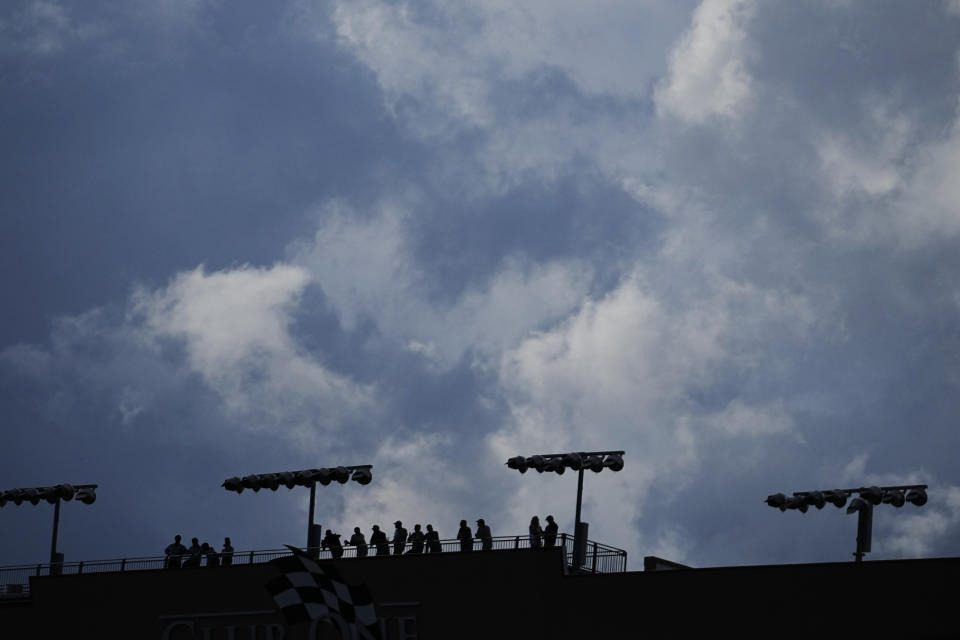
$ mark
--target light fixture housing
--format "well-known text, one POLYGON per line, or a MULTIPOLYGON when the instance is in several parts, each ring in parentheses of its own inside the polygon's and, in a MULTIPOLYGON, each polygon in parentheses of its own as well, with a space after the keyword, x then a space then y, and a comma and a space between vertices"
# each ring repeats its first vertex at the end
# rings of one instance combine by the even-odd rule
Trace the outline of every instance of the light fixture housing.
POLYGON ((803 497, 804 501, 809 505, 814 506, 818 509, 822 509, 825 504, 825 497, 822 492, 819 491, 807 492, 803 497))
POLYGON ((361 485, 365 485, 369 484, 372 480, 372 472, 368 469, 357 469, 353 471, 352 480, 356 482, 361 485))
POLYGON ((825 500, 838 508, 845 506, 848 498, 847 494, 843 491, 839 490, 831 490, 823 492, 825 500))
POLYGON ((785 511, 786 496, 782 493, 770 494, 765 500, 765 503, 774 508, 778 508, 782 511, 785 511))
POLYGON ((902 507, 905 503, 905 496, 903 490, 893 489, 887 489, 883 491, 882 502, 886 504, 890 504, 897 508, 902 507))
POLYGON ((521 473, 524 473, 528 470, 529 466, 527 463, 527 459, 523 456, 516 456, 509 459, 506 464, 509 468, 517 470, 521 473))
POLYGON ((612 471, 617 472, 623 469, 624 463, 621 454, 608 454, 603 462, 604 466, 612 471))
POLYGON ((883 492, 879 487, 871 486, 872 487, 865 488, 860 491, 860 497, 875 506, 881 504, 883 497, 883 492))
POLYGON ((925 490, 926 489, 918 488, 907 490, 905 500, 918 507, 923 506, 927 501, 927 494, 925 490))

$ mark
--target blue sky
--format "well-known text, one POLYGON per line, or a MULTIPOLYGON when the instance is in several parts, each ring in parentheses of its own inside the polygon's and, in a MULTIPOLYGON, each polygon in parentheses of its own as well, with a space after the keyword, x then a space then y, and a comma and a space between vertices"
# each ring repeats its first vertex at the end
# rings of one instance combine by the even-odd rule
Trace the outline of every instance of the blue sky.
MULTIPOLYGON (((572 450, 625 449, 625 469, 586 477, 584 511, 594 539, 628 549, 635 568, 644 554, 700 565, 849 560, 856 521, 842 512, 781 513, 761 503, 768 493, 877 484, 929 483, 927 506, 877 509, 872 558, 960 555, 960 404, 960 3, 714 0, 698 2, 409 2, 378 0, 270 3, 187 0, 75 3, 35 0, 6 3, 0 13, 0 427, 0 488, 93 482, 101 485, 95 505, 64 505, 60 546, 70 560, 159 554, 175 533, 216 543, 230 535, 238 549, 273 548, 305 538, 306 490, 229 494, 219 485, 228 476, 343 464, 374 464, 374 483, 319 490, 317 520, 338 530, 430 522, 451 538, 460 519, 486 518, 496 535, 523 532, 532 514, 555 514, 563 530, 572 530, 576 475, 518 475, 502 465, 512 455, 572 450)), ((49 552, 50 506, 7 506, 0 513, 0 564, 42 561, 49 552)))

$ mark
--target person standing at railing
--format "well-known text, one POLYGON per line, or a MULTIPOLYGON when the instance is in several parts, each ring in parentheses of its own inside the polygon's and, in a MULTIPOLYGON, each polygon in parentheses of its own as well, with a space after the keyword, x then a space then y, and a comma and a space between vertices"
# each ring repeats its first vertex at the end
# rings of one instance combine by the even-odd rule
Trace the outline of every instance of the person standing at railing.
POLYGON ((473 538, 471 530, 467 525, 467 520, 460 520, 460 527, 458 531, 457 538, 460 542, 460 548, 461 552, 465 552, 472 551, 473 542, 473 538))
POLYGON ((187 551, 188 556, 186 560, 183 564, 183 568, 200 568, 203 553, 198 538, 194 537, 190 548, 187 551))
POLYGON ((363 557, 367 556, 368 548, 366 541, 359 527, 354 527, 354 533, 350 539, 349 544, 356 547, 356 557, 363 557))
POLYGON ((220 567, 220 560, 219 555, 214 548, 209 545, 209 543, 205 542, 201 545, 201 547, 203 554, 206 558, 206 567, 220 567))
POLYGON ((402 527, 402 522, 398 520, 395 523, 395 530, 393 538, 393 551, 394 555, 400 555, 403 553, 407 539, 408 534, 406 529, 402 527))
POLYGON ((540 525, 538 516, 534 515, 532 518, 529 527, 529 543, 531 548, 539 549, 542 545, 543 531, 540 525))
POLYGON ((329 548, 334 559, 338 559, 342 557, 344 552, 343 547, 340 540, 341 536, 328 529, 321 543, 321 548, 325 549, 329 548))
POLYGON ((421 529, 421 524, 416 524, 412 533, 410 534, 408 539, 411 544, 411 549, 406 553, 411 554, 422 554, 424 551, 424 544, 425 536, 421 529))
POLYGON ((220 556, 222 566, 228 566, 232 565, 234 550, 229 537, 225 537, 223 547, 221 551, 220 556))
POLYGON ((548 515, 546 518, 547 524, 544 530, 544 548, 551 548, 555 546, 558 532, 558 525, 556 524, 552 515, 548 515))
POLYGON ((481 541, 481 550, 492 550, 492 536, 490 527, 485 522, 483 518, 477 520, 476 538, 481 541))
POLYGON ((439 534, 434 529, 431 523, 426 525, 427 531, 425 535, 426 549, 428 553, 438 553, 443 551, 439 540, 439 534))
POLYGON ((370 540, 371 545, 375 546, 377 556, 389 555, 389 546, 385 532, 381 531, 378 525, 373 525, 372 529, 373 531, 370 540))
POLYGON ((166 568, 173 569, 180 569, 183 555, 186 553, 187 549, 181 542, 181 535, 177 534, 175 538, 174 542, 167 546, 165 550, 166 559, 165 564, 166 568))

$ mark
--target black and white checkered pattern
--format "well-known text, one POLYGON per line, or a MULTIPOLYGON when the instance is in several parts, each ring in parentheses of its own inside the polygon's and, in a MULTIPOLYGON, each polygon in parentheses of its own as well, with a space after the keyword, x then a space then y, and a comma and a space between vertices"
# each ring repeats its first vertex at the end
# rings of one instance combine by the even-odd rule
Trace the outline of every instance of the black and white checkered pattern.
POLYGON ((335 611, 348 625, 363 627, 369 637, 381 638, 380 629, 372 599, 367 588, 361 585, 350 586, 346 585, 333 565, 322 567, 299 548, 286 545, 294 555, 276 559, 270 562, 280 569, 282 575, 268 582, 267 588, 287 622, 291 624, 328 617, 335 611))

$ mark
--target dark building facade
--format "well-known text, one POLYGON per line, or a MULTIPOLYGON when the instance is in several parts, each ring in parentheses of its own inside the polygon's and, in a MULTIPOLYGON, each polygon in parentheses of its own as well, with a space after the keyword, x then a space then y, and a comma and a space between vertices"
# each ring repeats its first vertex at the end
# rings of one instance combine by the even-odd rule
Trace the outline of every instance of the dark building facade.
MULTIPOLYGON (((647 567, 672 569, 588 575, 571 572, 561 549, 506 550, 321 560, 320 567, 334 566, 345 584, 365 585, 375 604, 380 634, 384 639, 451 640, 462 638, 519 638, 526 639, 658 637, 815 637, 880 638, 960 637, 957 586, 960 582, 960 558, 692 569, 665 562, 647 562, 647 567)), ((165 569, 35 577, 23 596, 0 598, 0 638, 127 638, 168 640, 303 640, 375 637, 337 617, 290 623, 266 587, 280 571, 271 563, 188 570, 165 569)))

